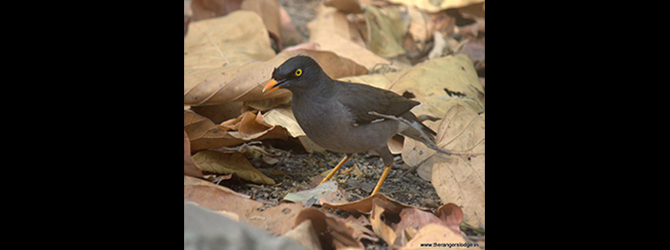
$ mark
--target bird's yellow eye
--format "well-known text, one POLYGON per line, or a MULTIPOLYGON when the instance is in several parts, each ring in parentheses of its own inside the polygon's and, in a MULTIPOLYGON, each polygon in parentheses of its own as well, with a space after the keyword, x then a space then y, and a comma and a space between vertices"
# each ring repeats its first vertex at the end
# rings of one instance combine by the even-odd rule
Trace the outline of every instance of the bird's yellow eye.
POLYGON ((297 69, 295 72, 295 76, 301 76, 302 72, 302 70, 301 69, 297 69))

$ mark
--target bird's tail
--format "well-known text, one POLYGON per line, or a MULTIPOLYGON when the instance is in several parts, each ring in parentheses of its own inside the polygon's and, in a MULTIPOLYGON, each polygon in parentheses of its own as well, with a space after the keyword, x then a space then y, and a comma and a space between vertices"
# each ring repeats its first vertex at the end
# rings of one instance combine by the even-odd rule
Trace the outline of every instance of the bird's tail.
POLYGON ((419 121, 417 117, 411 112, 407 112, 400 116, 410 123, 408 128, 400 132, 401 135, 406 136, 423 143, 430 148, 439 152, 447 155, 451 155, 451 153, 437 146, 435 142, 435 137, 437 133, 419 121))

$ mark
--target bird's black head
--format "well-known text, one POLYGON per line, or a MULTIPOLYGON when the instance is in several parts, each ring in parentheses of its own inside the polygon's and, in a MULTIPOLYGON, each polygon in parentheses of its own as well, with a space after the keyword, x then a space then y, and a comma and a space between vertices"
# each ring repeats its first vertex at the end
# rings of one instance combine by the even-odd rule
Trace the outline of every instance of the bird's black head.
POLYGON ((285 88, 294 92, 297 90, 310 88, 322 82, 323 77, 327 77, 317 62, 308 56, 296 56, 289 59, 277 68, 275 68, 272 74, 272 78, 262 91, 266 94, 273 92, 279 88, 285 88))

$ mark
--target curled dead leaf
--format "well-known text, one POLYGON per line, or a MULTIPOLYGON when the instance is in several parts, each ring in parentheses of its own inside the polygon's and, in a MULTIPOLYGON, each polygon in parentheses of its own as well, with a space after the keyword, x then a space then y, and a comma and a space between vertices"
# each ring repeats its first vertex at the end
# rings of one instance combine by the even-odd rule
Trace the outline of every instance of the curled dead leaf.
POLYGON ((404 208, 411 207, 393 199, 389 198, 381 193, 378 193, 363 199, 357 201, 345 203, 337 204, 327 203, 323 203, 322 205, 324 209, 337 209, 353 213, 371 214, 373 208, 373 204, 377 204, 383 206, 387 210, 393 213, 399 213, 404 208))
POLYGON ((302 208, 303 204, 299 203, 280 203, 276 206, 268 207, 262 210, 258 209, 266 205, 265 203, 259 201, 253 200, 248 196, 237 193, 228 188, 195 178, 184 176, 184 199, 198 204, 211 210, 220 211, 225 211, 236 214, 240 221, 261 229, 265 230, 274 235, 282 235, 290 230, 294 226, 293 222, 302 208))
POLYGON ((184 133, 184 175, 192 176, 195 177, 200 178, 204 178, 204 177, 201 171, 196 166, 192 159, 191 155, 191 151, 190 142, 187 134, 185 130, 184 133))
POLYGON ((228 154, 209 150, 196 153, 193 157, 196 166, 204 172, 220 174, 230 174, 235 173, 242 179, 256 183, 274 185, 275 181, 253 167, 246 157, 243 154, 239 153, 228 154))
POLYGON ((441 148, 451 151, 454 155, 447 157, 436 153, 422 144, 407 140, 402 156, 405 163, 411 166, 418 166, 417 171, 421 177, 431 181, 443 203, 455 203, 462 206, 465 222, 472 225, 485 224, 485 119, 474 111, 461 105, 454 105, 448 109, 437 130, 436 144, 441 148))
POLYGON ((432 182, 439 197, 445 203, 454 202, 452 203, 461 204, 464 216, 463 221, 471 225, 485 225, 485 185, 483 171, 484 173, 484 164, 478 165, 473 163, 469 158, 484 157, 482 156, 457 156, 446 162, 439 162, 432 165, 432 182))
POLYGON ((305 220, 300 223, 293 229, 282 236, 283 237, 289 238, 297 242, 301 245, 310 250, 318 250, 322 249, 320 241, 318 236, 312 225, 311 220, 305 220))
POLYGON ((435 215, 443 221, 447 224, 445 226, 449 227, 453 231, 457 234, 460 230, 459 226, 463 219, 463 212, 461 208, 457 205, 453 203, 449 203, 441 206, 435 210, 435 215))
MULTIPOLYGON (((238 67, 252 61, 263 61, 268 60, 275 56, 275 52, 270 47, 267 32, 258 14, 250 11, 236 11, 225 16, 193 22, 189 26, 189 31, 184 41, 184 86, 185 104, 189 105, 212 104, 217 104, 237 101, 230 97, 226 100, 215 103, 207 102, 215 92, 206 90, 211 89, 219 89, 226 86, 215 87, 211 86, 203 90, 203 85, 208 86, 204 82, 211 84, 221 84, 214 75, 229 74, 226 70, 231 68, 238 67)), ((239 90, 232 95, 239 95, 239 90)), ((231 91, 233 89, 225 89, 231 91)))
POLYGON ((414 6, 419 9, 432 13, 447 9, 453 8, 457 8, 479 3, 486 1, 484 0, 388 0, 393 3, 400 4, 410 6, 414 6))
POLYGON ((363 11, 360 0, 324 0, 324 5, 334 7, 341 12, 346 14, 357 13, 362 13, 363 11))
POLYGON ((247 111, 235 119, 231 119, 222 123, 220 126, 228 131, 231 136, 245 141, 269 139, 286 139, 288 135, 287 131, 285 128, 268 124, 264 119, 260 112, 256 111, 247 111))
POLYGON ((485 92, 479 81, 477 74, 468 56, 461 54, 438 58, 426 61, 416 65, 405 72, 393 82, 389 89, 397 93, 412 93, 421 104, 413 108, 412 112, 418 116, 423 115, 429 115, 435 117, 443 117, 449 107, 458 104, 468 107, 478 112, 484 108, 484 103, 480 98, 485 92))
POLYGON ((468 242, 460 235, 454 232, 445 226, 437 224, 428 224, 418 231, 414 237, 404 246, 399 249, 408 250, 413 249, 426 248, 426 244, 430 244, 431 248, 466 249, 481 249, 468 242))
POLYGON ((378 193, 362 200, 341 204, 322 202, 323 209, 337 209, 357 214, 369 214, 369 222, 376 234, 391 246, 399 247, 404 245, 415 238, 418 231, 431 224, 438 224, 454 231, 451 233, 461 233, 459 225, 463 217, 463 213, 459 207, 452 203, 439 207, 435 212, 404 204, 389 198, 380 193, 378 193))
POLYGON ((219 127, 210 120, 209 119, 189 110, 184 110, 184 129, 188 135, 191 147, 191 153, 197 152, 209 148, 219 148, 225 146, 230 146, 240 144, 244 142, 243 140, 233 137, 225 130, 219 127))
POLYGON ((193 0, 191 4, 191 8, 193 12, 193 21, 225 16, 238 10, 246 10, 255 12, 262 17, 263 23, 269 34, 278 46, 278 50, 282 50, 282 40, 280 34, 280 19, 279 6, 277 0, 193 0))
MULTIPOLYGON (((377 65, 389 65, 389 61, 375 54, 366 48, 363 39, 359 36, 353 36, 359 34, 356 24, 352 24, 344 13, 340 12, 335 8, 324 6, 322 3, 317 10, 317 16, 306 25, 310 32, 310 42, 317 43, 322 50, 332 51, 336 53, 340 56, 352 60, 368 69, 372 69, 377 65), (353 29, 357 32, 352 32, 353 29)), ((365 21, 363 20, 363 25, 365 28, 365 21)))
POLYGON ((407 15, 406 9, 401 6, 386 6, 383 9, 369 4, 365 9, 365 15, 367 22, 367 28, 371 34, 368 36, 367 47, 374 53, 382 57, 388 58, 398 56, 406 53, 402 46, 402 41, 409 27, 409 19, 407 15))
POLYGON ((346 221, 337 217, 323 212, 314 208, 304 208, 297 216, 294 222, 294 225, 298 225, 307 220, 311 220, 315 231, 319 235, 320 245, 326 249, 332 249, 330 248, 338 249, 346 247, 364 248, 363 244, 354 238, 352 234, 355 230, 348 227, 346 221))

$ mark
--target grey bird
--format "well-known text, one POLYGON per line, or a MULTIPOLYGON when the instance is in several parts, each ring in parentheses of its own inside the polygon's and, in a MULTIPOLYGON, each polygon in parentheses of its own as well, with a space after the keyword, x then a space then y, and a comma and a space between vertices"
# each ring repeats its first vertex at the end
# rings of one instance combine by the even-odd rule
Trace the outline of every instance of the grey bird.
POLYGON ((273 71, 272 78, 262 91, 265 95, 283 87, 292 92, 292 109, 297 122, 308 137, 316 144, 330 151, 345 153, 345 156, 321 183, 330 179, 337 170, 356 153, 372 150, 380 155, 385 166, 381 177, 371 194, 377 193, 393 165, 393 157, 386 143, 395 135, 399 134, 416 140, 441 153, 449 155, 449 152, 436 146, 435 141, 436 132, 421 123, 410 109, 421 103, 406 98, 390 91, 358 83, 350 83, 331 79, 322 69, 316 61, 307 56, 297 56, 289 59, 273 71))

